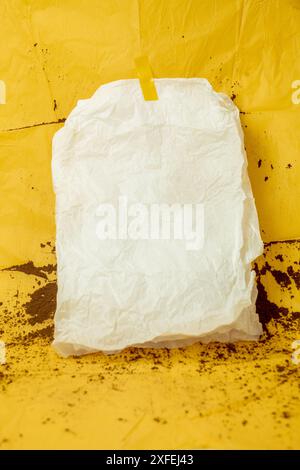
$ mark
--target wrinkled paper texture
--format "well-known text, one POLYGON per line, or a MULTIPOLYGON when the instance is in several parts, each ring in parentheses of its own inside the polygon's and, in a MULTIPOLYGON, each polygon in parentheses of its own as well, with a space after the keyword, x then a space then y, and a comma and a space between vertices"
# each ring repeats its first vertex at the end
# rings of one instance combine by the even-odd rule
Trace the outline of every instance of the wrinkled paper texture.
POLYGON ((263 252, 255 205, 247 173, 247 163, 238 109, 226 95, 215 92, 206 79, 155 79, 159 101, 144 101, 138 79, 114 81, 100 87, 91 99, 79 101, 62 128, 54 135, 52 168, 56 202, 58 289, 54 347, 61 355, 80 354, 99 350, 110 353, 131 345, 150 346, 179 346, 197 341, 257 339, 262 331, 255 311, 255 276, 250 263, 263 252), (97 232, 99 204, 111 204, 117 207, 120 196, 126 196, 130 204, 201 204, 204 210, 202 247, 196 250, 187 250, 184 240, 99 239, 97 232))

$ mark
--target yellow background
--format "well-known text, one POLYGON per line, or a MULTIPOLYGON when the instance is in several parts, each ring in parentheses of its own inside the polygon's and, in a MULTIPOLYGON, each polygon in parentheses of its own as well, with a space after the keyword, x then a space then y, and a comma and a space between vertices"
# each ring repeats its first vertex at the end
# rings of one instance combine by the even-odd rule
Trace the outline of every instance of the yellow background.
MULTIPOLYGON (((177 351, 138 352, 131 350, 114 357, 97 355, 65 360, 58 358, 46 340, 39 339, 28 346, 22 339, 33 327, 15 321, 25 302, 38 286, 36 276, 2 269, 32 261, 37 267, 56 263, 51 249, 42 248, 40 244, 55 241, 54 200, 51 178, 51 139, 78 100, 89 97, 102 84, 113 80, 136 77, 134 58, 147 55, 155 77, 206 77, 216 90, 232 96, 241 111, 251 181, 256 201, 264 242, 283 241, 271 245, 259 262, 261 267, 266 261, 277 270, 299 262, 299 244, 285 241, 300 238, 300 172, 299 155, 300 105, 292 102, 292 82, 300 79, 300 0, 109 0, 2 0, 0 4, 0 80, 6 81, 7 103, 0 106, 0 293, 1 309, 6 310, 0 319, 0 338, 7 343, 7 364, 0 366, 0 448, 300 448, 299 367, 291 363, 291 342, 300 337, 299 322, 295 322, 286 330, 272 320, 270 327, 273 337, 259 343, 239 343, 233 353, 221 345, 195 346, 177 351), (284 254, 284 264, 274 257, 284 254)), ((270 300, 295 312, 300 310, 299 290, 293 282, 290 291, 283 290, 268 273, 262 276, 270 300)), ((56 277, 49 275, 47 279, 39 279, 42 286, 56 277)))

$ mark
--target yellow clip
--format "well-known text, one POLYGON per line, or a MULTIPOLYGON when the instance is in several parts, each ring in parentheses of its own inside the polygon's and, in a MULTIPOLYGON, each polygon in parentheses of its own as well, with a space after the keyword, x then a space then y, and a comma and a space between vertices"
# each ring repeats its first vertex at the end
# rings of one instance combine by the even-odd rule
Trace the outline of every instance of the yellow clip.
POLYGON ((147 101, 158 100, 157 92, 153 78, 151 69, 149 61, 146 56, 140 56, 135 59, 136 68, 143 94, 145 100, 147 101))
POLYGON ((0 104, 6 104, 6 86, 4 81, 0 80, 0 104))

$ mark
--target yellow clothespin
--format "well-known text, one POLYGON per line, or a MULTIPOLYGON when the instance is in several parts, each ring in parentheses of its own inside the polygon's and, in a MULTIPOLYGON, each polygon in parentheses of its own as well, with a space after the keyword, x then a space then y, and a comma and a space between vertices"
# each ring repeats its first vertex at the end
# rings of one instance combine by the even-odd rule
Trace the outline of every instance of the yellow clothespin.
POLYGON ((158 100, 158 96, 153 77, 148 57, 144 56, 140 56, 135 59, 136 68, 143 94, 145 100, 147 101, 158 100))
POLYGON ((6 86, 4 81, 0 80, 0 104, 6 104, 6 86))

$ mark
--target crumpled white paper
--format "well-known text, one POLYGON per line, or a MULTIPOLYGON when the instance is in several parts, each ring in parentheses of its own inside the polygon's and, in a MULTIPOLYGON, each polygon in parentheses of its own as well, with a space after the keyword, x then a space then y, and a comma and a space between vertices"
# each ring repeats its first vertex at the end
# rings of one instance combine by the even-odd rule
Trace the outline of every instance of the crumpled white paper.
POLYGON ((122 80, 101 86, 90 99, 80 101, 54 138, 52 167, 56 202, 58 289, 54 347, 63 356, 82 354, 100 350, 110 354, 131 345, 148 346, 180 346, 197 341, 257 339, 262 330, 255 311, 256 288, 251 263, 262 251, 263 245, 260 236, 256 209, 247 173, 247 163, 238 109, 226 95, 215 93, 206 79, 156 79, 155 83, 159 97, 159 101, 144 101, 138 80, 122 80), (121 196, 130 204, 141 204, 148 207, 154 204, 197 204, 203 206, 203 242, 201 248, 189 250, 184 239, 100 239, 97 231, 99 226, 99 204, 109 204, 117 207, 121 196))

